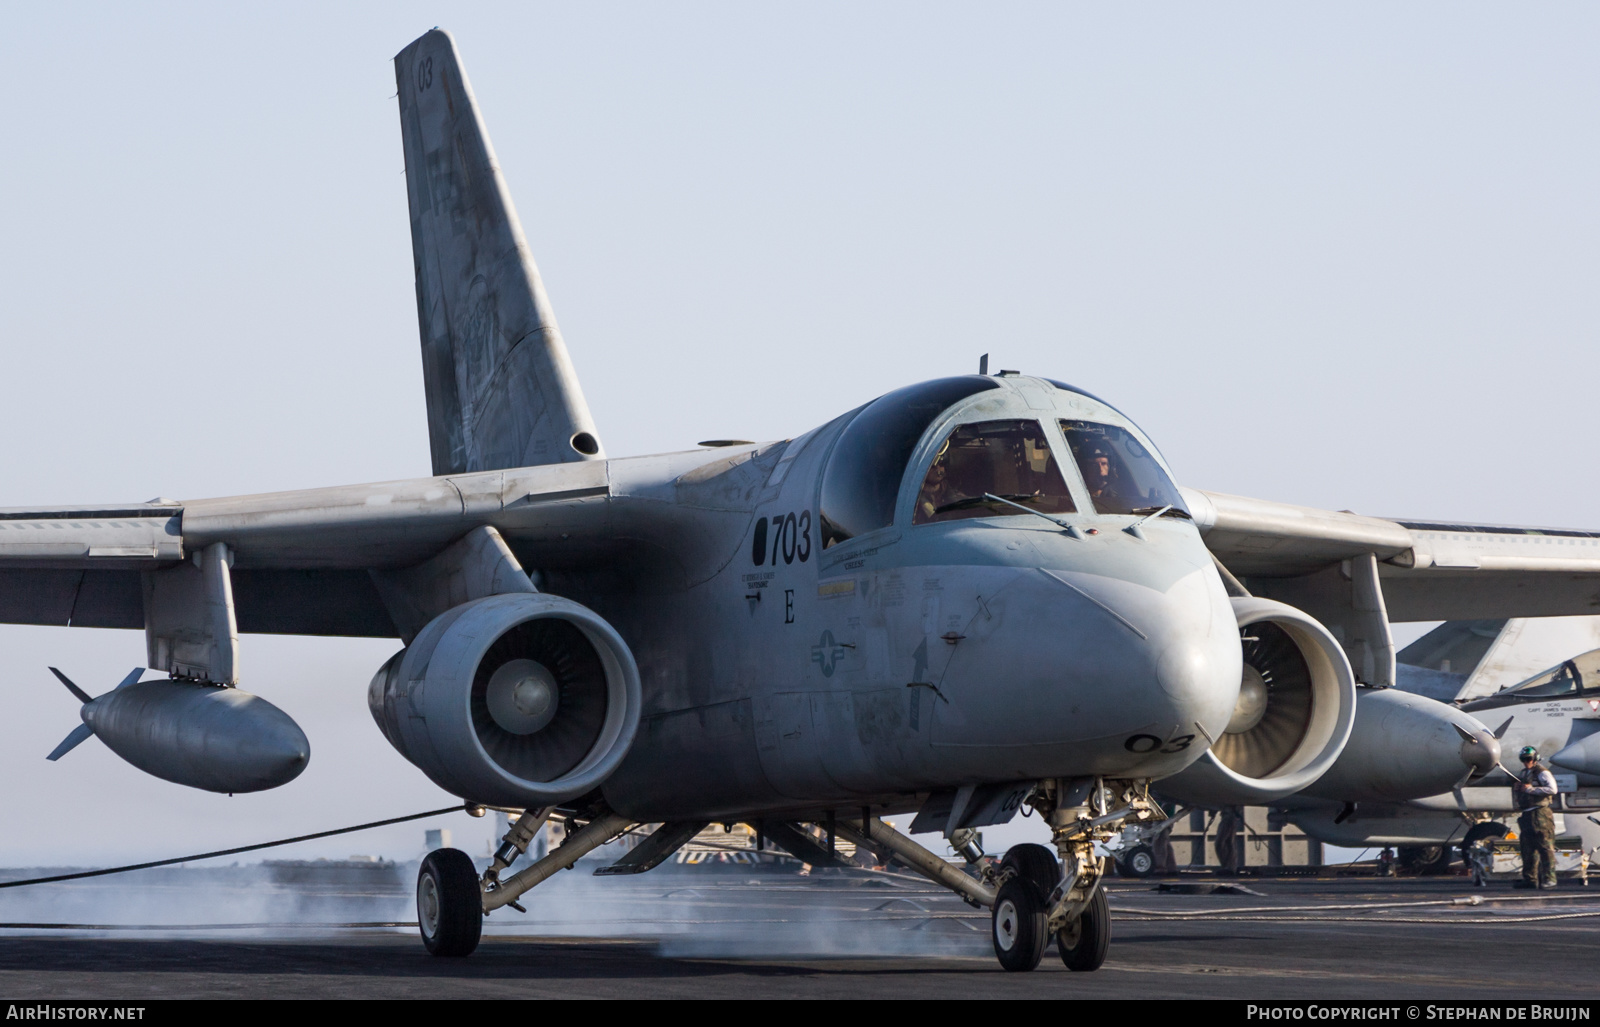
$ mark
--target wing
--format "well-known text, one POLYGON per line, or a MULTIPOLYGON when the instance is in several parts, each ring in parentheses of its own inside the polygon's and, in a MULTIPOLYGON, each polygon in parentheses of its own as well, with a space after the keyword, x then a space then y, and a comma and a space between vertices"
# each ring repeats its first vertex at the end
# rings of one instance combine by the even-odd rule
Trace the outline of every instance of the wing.
MULTIPOLYGON (((437 560, 476 529, 493 528, 524 566, 558 577, 561 591, 580 592, 599 576, 650 579, 650 588, 679 590, 727 561, 740 543, 757 497, 770 494, 769 477, 788 446, 778 444, 614 460, 594 460, 478 473, 205 500, 119 507, 0 510, 0 623, 146 628, 146 611, 172 597, 150 592, 180 569, 220 542, 226 549, 237 632, 405 638, 410 633, 383 594, 388 572, 404 572, 437 560)), ((189 569, 198 589, 203 572, 189 569)))
POLYGON ((1310 581, 1336 573, 1351 577, 1345 562, 1375 556, 1383 600, 1390 621, 1453 620, 1595 614, 1600 611, 1600 532, 1383 519, 1187 489, 1185 497, 1211 552, 1253 590, 1272 595, 1305 592, 1310 581))
POLYGON ((526 469, 187 502, 98 508, 0 510, 0 623, 129 628, 145 628, 145 580, 151 573, 176 567, 215 541, 227 544, 233 558, 231 582, 239 632, 396 637, 399 633, 374 583, 371 572, 412 566, 436 554, 476 526, 500 523, 527 545, 573 548, 600 535, 605 519, 591 508, 608 495, 607 468, 602 460, 526 469))

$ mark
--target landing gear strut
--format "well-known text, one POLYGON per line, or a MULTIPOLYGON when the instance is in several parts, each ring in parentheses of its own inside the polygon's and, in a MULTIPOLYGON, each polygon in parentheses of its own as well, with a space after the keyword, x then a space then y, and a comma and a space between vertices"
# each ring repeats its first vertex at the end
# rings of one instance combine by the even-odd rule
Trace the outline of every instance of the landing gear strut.
POLYGON ((561 846, 504 881, 499 876, 522 854, 552 811, 548 808, 526 810, 508 832, 490 866, 480 878, 470 856, 456 849, 437 849, 425 858, 419 871, 417 896, 418 920, 424 944, 430 954, 445 957, 470 956, 480 941, 483 916, 505 905, 526 912, 516 901, 521 895, 633 826, 633 822, 601 807, 581 828, 568 819, 569 833, 561 846))
POLYGON ((1164 816, 1148 796, 1148 782, 1095 779, 1059 779, 1043 782, 1028 800, 1051 825, 1053 842, 1062 860, 1057 882, 1045 898, 1045 913, 1048 932, 1054 934, 1062 962, 1073 971, 1094 971, 1104 963, 1111 934, 1110 914, 1103 886, 1108 860, 1095 854, 1095 842, 1109 842, 1127 821, 1156 821, 1164 816))

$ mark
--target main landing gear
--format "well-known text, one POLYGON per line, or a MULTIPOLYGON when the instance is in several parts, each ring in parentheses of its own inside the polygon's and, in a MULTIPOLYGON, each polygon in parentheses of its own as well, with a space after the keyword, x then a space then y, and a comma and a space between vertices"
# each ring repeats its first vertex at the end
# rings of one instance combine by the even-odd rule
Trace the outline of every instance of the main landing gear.
MULTIPOLYGON (((1040 781, 1026 800, 1051 826, 1055 852, 1037 843, 1014 846, 999 863, 984 855, 972 830, 955 830, 948 837, 969 865, 967 873, 863 810, 861 819, 831 818, 829 823, 840 837, 880 854, 889 853, 979 909, 989 909, 996 958, 1007 971, 1028 971, 1037 968, 1052 937, 1064 966, 1073 971, 1093 971, 1104 963, 1111 934, 1110 913, 1102 886, 1108 860, 1095 854, 1095 843, 1111 841, 1128 822, 1153 822, 1164 816, 1148 796, 1148 781, 1077 778, 1040 781)), ((479 877, 470 857, 456 849, 435 850, 424 859, 418 876, 418 920, 424 945, 433 956, 458 957, 472 954, 480 941, 483 917, 504 905, 526 912, 516 900, 527 891, 633 827, 634 823, 602 806, 566 820, 568 831, 562 845, 503 881, 501 876, 525 851, 554 809, 529 809, 511 826, 489 867, 479 877)), ((686 822, 666 824, 604 873, 638 873, 655 866, 706 824, 686 822)))
POLYGON ((505 905, 525 911, 515 900, 528 890, 629 829, 634 823, 606 810, 598 811, 581 827, 569 819, 569 832, 562 845, 503 882, 499 875, 521 856, 550 815, 552 808, 526 810, 511 827, 491 863, 480 878, 470 856, 457 849, 439 849, 427 854, 419 870, 417 890, 418 923, 423 942, 429 954, 442 957, 470 956, 480 941, 483 917, 505 905))
POLYGON ((1073 971, 1093 971, 1104 963, 1111 935, 1111 919, 1103 884, 1107 861, 1095 854, 1094 843, 1110 841, 1129 822, 1154 822, 1164 816, 1148 795, 1148 780, 1052 779, 1039 783, 1027 800, 1051 826, 1057 855, 1041 844, 1015 845, 998 865, 971 844, 970 832, 954 831, 948 837, 976 875, 964 872, 876 818, 836 822, 838 832, 852 842, 880 851, 890 851, 928 878, 951 889, 975 907, 991 909, 991 935, 997 959, 1007 971, 1031 971, 1038 966, 1052 937, 1064 966, 1073 971))
POLYGON ((463 957, 471 954, 479 944, 483 914, 478 875, 471 857, 455 848, 432 851, 423 861, 419 873, 417 889, 418 920, 424 945, 430 954, 442 957, 463 957))

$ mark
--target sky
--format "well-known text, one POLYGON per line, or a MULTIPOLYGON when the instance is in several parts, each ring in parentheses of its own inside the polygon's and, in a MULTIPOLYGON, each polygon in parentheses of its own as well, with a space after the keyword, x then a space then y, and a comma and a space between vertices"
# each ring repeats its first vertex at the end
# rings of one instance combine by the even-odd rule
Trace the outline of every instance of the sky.
MULTIPOLYGON (((604 443, 612 456, 688 448, 701 438, 789 438, 897 385, 976 369, 978 361, 1066 380, 1108 399, 1142 424, 1188 486, 1369 514, 1600 528, 1595 402, 1600 202, 1600 7, 1570 3, 1244 4, 813 3, 45 5, 7 9, 0 268, 0 507, 195 498, 427 475, 429 464, 392 55, 434 24, 454 33, 604 443)), ((285 789, 228 799, 153 780, 91 741, 55 765, 42 758, 77 722, 76 705, 44 668, 54 664, 97 693, 144 659, 140 633, 0 626, 0 865, 156 858, 443 806, 451 800, 387 746, 364 707, 366 683, 398 642, 245 636, 242 684, 295 716, 313 744, 310 769, 285 789)), ((462 847, 482 851, 487 824, 462 816, 283 850, 282 856, 420 855, 425 826, 450 826, 462 847)))

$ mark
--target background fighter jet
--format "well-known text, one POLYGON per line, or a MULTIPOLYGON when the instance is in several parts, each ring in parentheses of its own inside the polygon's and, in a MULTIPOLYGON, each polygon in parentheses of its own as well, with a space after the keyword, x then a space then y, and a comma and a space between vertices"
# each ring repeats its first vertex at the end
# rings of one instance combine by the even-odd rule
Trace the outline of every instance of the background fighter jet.
MULTIPOLYGON (((1588 535, 1555 554, 1486 528, 1390 521, 1176 488, 1154 442, 1109 404, 1061 382, 1003 372, 909 385, 794 439, 632 459, 606 458, 448 36, 431 32, 397 58, 434 478, 191 502, 17 510, 0 517, 0 615, 13 622, 144 628, 149 665, 172 676, 148 707, 148 724, 172 727, 171 777, 209 752, 186 728, 188 689, 237 681, 240 632, 341 634, 400 639, 406 647, 377 672, 368 695, 383 735, 441 786, 474 800, 526 809, 481 880, 463 855, 446 849, 426 860, 418 894, 425 943, 443 955, 471 951, 484 908, 498 908, 636 821, 664 824, 619 870, 643 870, 709 819, 751 820, 782 836, 797 822, 822 820, 870 847, 882 847, 993 910, 996 953, 1009 969, 1034 967, 1050 934, 1067 966, 1093 969, 1110 936, 1094 843, 1127 821, 1159 815, 1145 797, 1149 781, 1180 773, 1225 801, 1264 801, 1311 785, 1334 763, 1355 719, 1355 683, 1392 684, 1395 658, 1384 607, 1401 619, 1570 612, 1586 608, 1600 572, 1588 535), (972 878, 882 825, 882 813, 918 810, 950 834, 1007 816, 1026 801, 1050 821, 1056 852, 1023 846, 972 878), (573 830, 562 848, 502 880, 541 821, 562 815, 573 830)), ((248 732, 255 704, 241 703, 225 734, 248 732)))

